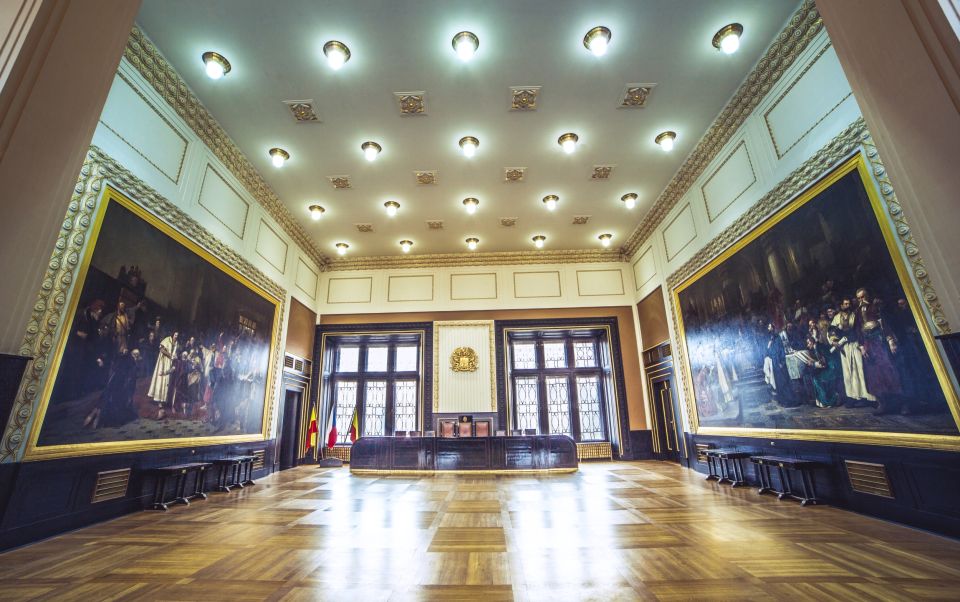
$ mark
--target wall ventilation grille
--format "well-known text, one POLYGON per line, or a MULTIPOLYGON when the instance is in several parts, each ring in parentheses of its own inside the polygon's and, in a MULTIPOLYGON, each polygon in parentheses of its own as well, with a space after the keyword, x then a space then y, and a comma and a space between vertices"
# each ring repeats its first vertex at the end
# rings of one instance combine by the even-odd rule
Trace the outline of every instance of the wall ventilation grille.
POLYGON ((871 495, 894 499, 892 489, 884 465, 880 464, 848 460, 844 460, 851 488, 856 492, 871 495))
POLYGON ((262 450, 254 450, 251 455, 255 458, 253 462, 253 469, 256 470, 263 469, 265 465, 265 450, 261 449, 262 450))
POLYGON ((127 490, 131 473, 131 468, 107 471, 98 473, 92 496, 91 502, 96 503, 125 497, 127 490))
POLYGON ((596 459, 605 459, 612 460, 612 445, 608 442, 591 442, 589 443, 577 443, 577 449, 578 461, 596 459))
POLYGON ((710 446, 709 444, 702 444, 698 443, 696 446, 696 456, 697 462, 706 463, 707 461, 706 453, 710 446))
POLYGON ((284 369, 290 371, 296 372, 309 377, 310 364, 311 365, 309 360, 303 359, 289 354, 285 354, 284 359, 284 369))

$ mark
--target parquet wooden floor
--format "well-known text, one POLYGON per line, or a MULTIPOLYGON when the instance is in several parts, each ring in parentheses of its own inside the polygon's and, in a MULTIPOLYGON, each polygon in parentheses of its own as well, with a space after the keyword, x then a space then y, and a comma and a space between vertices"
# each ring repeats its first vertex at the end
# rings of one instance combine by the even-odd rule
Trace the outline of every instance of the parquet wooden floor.
POLYGON ((585 600, 960 600, 960 542, 824 506, 806 507, 703 480, 703 476, 663 462, 586 463, 577 474, 550 476, 452 476, 385 478, 351 476, 347 470, 303 467, 272 475, 255 486, 161 513, 147 511, 100 524, 0 555, 0 600, 230 600, 328 600, 370 602, 393 600, 516 600, 562 602, 585 600))

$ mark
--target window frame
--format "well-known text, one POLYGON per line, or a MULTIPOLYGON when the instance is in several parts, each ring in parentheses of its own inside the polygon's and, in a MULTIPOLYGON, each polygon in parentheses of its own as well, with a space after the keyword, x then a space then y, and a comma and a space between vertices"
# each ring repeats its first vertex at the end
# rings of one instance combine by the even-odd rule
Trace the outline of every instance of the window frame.
MULTIPOLYGON (((424 340, 420 333, 409 335, 386 335, 372 333, 365 335, 340 336, 329 335, 330 366, 323 384, 324 398, 328 404, 336 404, 336 393, 339 381, 356 382, 357 397, 358 439, 366 432, 367 383, 373 381, 386 381, 386 393, 383 436, 391 436, 395 432, 396 414, 395 405, 396 383, 400 381, 414 381, 417 387, 414 420, 418 430, 422 419, 423 396, 424 340), (417 347, 417 369, 413 371, 396 371, 396 351, 398 347, 417 347), (387 347, 386 371, 367 371, 368 360, 367 350, 372 347, 387 347), (358 348, 358 362, 356 371, 338 372, 341 350, 345 348, 358 348)), ((337 423, 338 439, 350 431, 349 418, 346 424, 337 423)), ((345 442, 337 441, 336 446, 351 446, 348 438, 345 442)))
POLYGON ((616 396, 611 394, 610 387, 614 386, 611 366, 604 366, 601 346, 610 344, 603 331, 588 327, 582 328, 571 327, 567 329, 508 331, 505 338, 506 352, 507 386, 510 390, 511 405, 508 409, 512 423, 519 425, 517 402, 517 378, 537 378, 539 433, 549 434, 550 417, 548 407, 547 377, 565 378, 567 383, 568 413, 571 437, 577 442, 611 441, 609 414, 609 403, 616 403, 616 396), (580 415, 580 394, 576 376, 596 376, 597 380, 602 439, 583 439, 580 415), (536 368, 516 368, 513 354, 514 344, 535 344, 536 368), (544 344, 564 342, 565 368, 546 368, 544 344), (577 367, 574 349, 574 342, 591 341, 593 348, 595 365, 591 367, 577 367))

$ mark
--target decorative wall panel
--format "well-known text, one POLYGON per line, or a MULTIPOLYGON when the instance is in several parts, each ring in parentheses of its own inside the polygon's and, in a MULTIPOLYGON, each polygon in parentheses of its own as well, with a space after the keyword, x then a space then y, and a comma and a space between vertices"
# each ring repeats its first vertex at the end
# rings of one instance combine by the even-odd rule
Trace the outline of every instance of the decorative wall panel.
POLYGON ((298 257, 295 285, 312 299, 316 299, 316 293, 319 275, 302 259, 298 257))
POLYGON ((666 251, 667 259, 671 260, 691 242, 694 240, 697 234, 691 207, 687 204, 677 212, 673 219, 669 221, 663 231, 663 238, 666 251))
POLYGON ((745 141, 741 141, 734 149, 721 163, 701 187, 701 192, 703 197, 708 219, 712 222, 725 210, 744 194, 748 189, 756 183, 757 178, 747 146, 745 141))
POLYGON ((655 261, 653 253, 653 248, 651 245, 643 252, 633 264, 633 268, 636 285, 638 291, 657 274, 655 261))
POLYGON ((624 294, 624 288, 622 270, 577 270, 576 275, 578 291, 578 295, 583 296, 597 296, 620 295, 624 294))
POLYGON ((348 303, 370 303, 372 300, 372 277, 358 277, 354 278, 331 278, 328 283, 328 290, 326 302, 329 304, 348 303))
POLYGON ((496 411, 494 321, 443 321, 434 323, 434 412, 466 414, 473 412, 487 412, 496 411), (456 349, 467 347, 476 352, 477 368, 473 371, 456 371, 452 369, 450 359, 456 349))
POLYGON ((561 297, 562 291, 559 271, 542 271, 538 272, 514 272, 514 298, 538 298, 561 297))
POLYGON ((285 272, 288 245, 283 239, 265 220, 261 219, 256 246, 256 250, 257 254, 282 273, 285 272))
POLYGON ((205 169, 198 200, 200 206, 237 236, 243 238, 249 210, 249 205, 237 191, 228 183, 224 177, 208 164, 205 169))
POLYGON ((791 150, 812 130, 853 94, 850 88, 833 47, 828 43, 764 113, 764 119, 778 158, 781 158, 791 150))
POLYGON ((494 299, 498 298, 497 274, 493 272, 489 273, 450 274, 450 300, 471 300, 494 299))
POLYGON ((434 301, 434 275, 415 275, 389 276, 387 286, 387 301, 392 302, 429 301, 434 301))
POLYGON ((101 117, 100 122, 158 171, 175 184, 179 183, 188 143, 186 137, 136 90, 123 74, 118 72, 106 101, 101 117))

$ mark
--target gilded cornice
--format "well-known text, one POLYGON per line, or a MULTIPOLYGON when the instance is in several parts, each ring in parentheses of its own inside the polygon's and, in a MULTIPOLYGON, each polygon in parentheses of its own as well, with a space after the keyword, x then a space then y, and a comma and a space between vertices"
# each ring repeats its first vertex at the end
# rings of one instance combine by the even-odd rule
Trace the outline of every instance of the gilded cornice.
POLYGON ((427 268, 506 265, 589 263, 604 263, 625 261, 619 250, 589 250, 566 250, 437 254, 406 256, 382 256, 356 257, 331 260, 327 267, 328 271, 344 271, 427 268))
POLYGON ((671 210, 690 188, 750 115, 756 107, 824 26, 813 0, 806 0, 771 45, 755 67, 665 188, 638 226, 620 249, 626 257, 633 255, 659 225, 671 210))
POLYGON ((124 52, 125 57, 189 126, 201 140, 244 186, 263 208, 313 261, 320 271, 326 270, 328 259, 293 216, 287 208, 225 131, 198 99, 179 75, 139 27, 134 26, 124 52))
MULTIPOLYGON (((31 419, 38 405, 54 354, 61 323, 70 318, 67 314, 72 286, 82 259, 104 188, 108 183, 214 255, 280 301, 279 311, 284 314, 286 291, 231 248, 223 243, 183 211, 163 197, 96 147, 91 147, 85 158, 34 306, 19 353, 33 358, 21 382, 0 447, 0 463, 15 461, 19 452, 25 445, 31 419)), ((272 432, 277 378, 270 385, 270 399, 265 410, 268 414, 267 433, 272 432)), ((272 361, 275 368, 274 374, 280 374, 282 328, 277 328, 272 361)))

